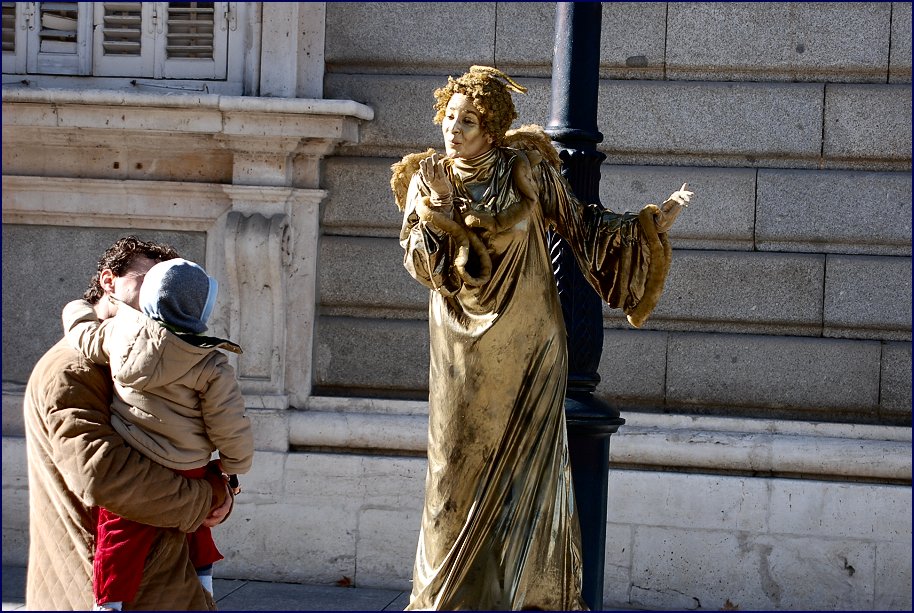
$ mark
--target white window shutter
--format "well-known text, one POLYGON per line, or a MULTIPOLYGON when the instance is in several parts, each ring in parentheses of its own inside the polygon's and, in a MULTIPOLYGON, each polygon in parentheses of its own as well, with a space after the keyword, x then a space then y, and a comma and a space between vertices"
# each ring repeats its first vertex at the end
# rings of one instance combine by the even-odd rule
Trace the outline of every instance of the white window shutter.
POLYGON ((2 2, 2 63, 3 73, 16 73, 20 74, 26 72, 26 34, 28 29, 30 12, 34 10, 34 2, 2 2))
POLYGON ((154 64, 157 30, 162 29, 161 24, 156 22, 156 3, 146 2, 93 2, 95 11, 93 69, 93 75, 102 76, 152 77, 154 72, 154 64))
POLYGON ((159 34, 156 52, 156 78, 168 78, 224 79, 226 75, 228 36, 230 28, 229 22, 231 3, 221 2, 170 2, 157 4, 162 6, 165 17, 164 34, 159 34))
POLYGON ((91 4, 83 2, 37 2, 35 14, 27 32, 27 69, 29 73, 80 75, 89 74, 91 69, 90 58, 90 41, 92 29, 91 16, 91 4))

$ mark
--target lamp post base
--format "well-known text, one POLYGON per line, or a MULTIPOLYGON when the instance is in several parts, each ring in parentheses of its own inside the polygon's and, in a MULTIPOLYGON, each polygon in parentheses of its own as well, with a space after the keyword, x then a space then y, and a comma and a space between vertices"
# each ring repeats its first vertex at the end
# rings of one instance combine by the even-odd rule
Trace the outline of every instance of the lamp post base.
POLYGON ((602 610, 606 533, 608 486, 608 470, 610 438, 625 421, 618 412, 590 394, 570 392, 564 401, 569 443, 569 457, 574 485, 576 507, 581 525, 583 577, 582 597, 591 610, 602 610))

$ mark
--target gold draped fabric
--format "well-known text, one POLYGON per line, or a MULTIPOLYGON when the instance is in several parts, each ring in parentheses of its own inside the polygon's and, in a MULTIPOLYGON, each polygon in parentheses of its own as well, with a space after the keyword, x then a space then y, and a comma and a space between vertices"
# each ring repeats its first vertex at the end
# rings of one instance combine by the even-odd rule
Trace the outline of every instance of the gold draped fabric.
MULTIPOLYGON (((618 214, 576 201, 563 177, 545 162, 532 167, 540 200, 511 227, 496 234, 480 234, 492 257, 491 280, 479 287, 465 286, 454 270, 455 240, 418 216, 415 204, 430 192, 417 173, 411 180, 400 238, 405 252, 404 266, 415 279, 429 288, 430 367, 428 473, 409 610, 586 610, 581 597, 581 544, 570 471, 563 404, 567 377, 566 332, 546 241, 547 228, 552 225, 569 243, 591 283, 605 299, 629 312, 639 305, 652 266, 665 274, 667 261, 655 261, 637 214, 618 214)), ((469 209, 504 215, 523 200, 510 174, 518 152, 500 147, 471 161, 452 161, 448 171, 455 186, 453 215, 469 209)))

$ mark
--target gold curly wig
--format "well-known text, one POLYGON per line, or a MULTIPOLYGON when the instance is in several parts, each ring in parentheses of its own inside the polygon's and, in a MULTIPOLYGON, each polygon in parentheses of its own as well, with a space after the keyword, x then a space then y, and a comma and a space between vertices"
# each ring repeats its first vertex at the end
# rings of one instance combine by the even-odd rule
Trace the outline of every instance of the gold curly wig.
POLYGON ((441 124, 450 98, 457 93, 464 95, 471 100, 480 117, 481 129, 492 138, 496 146, 503 145, 505 134, 518 116, 511 95, 511 91, 526 93, 526 88, 519 85, 504 73, 492 67, 480 66, 471 66, 470 71, 456 79, 449 76, 447 86, 435 90, 434 94, 436 101, 435 108, 437 112, 434 120, 434 124, 441 124))

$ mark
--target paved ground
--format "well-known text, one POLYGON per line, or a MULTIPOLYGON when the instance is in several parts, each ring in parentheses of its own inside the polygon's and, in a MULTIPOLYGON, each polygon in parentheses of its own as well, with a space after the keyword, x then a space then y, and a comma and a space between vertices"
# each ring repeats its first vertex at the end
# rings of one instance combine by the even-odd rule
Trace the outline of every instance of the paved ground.
MULTIPOLYGON (((403 611, 409 602, 409 592, 389 589, 340 587, 325 585, 316 585, 243 580, 213 579, 218 611, 403 611)), ((2 611, 24 610, 25 568, 13 566, 2 566, 2 611)), ((609 610, 627 612, 639 609, 625 607, 609 610)))
MULTIPOLYGON (((409 593, 404 591, 367 588, 347 588, 323 585, 311 585, 240 580, 214 579, 214 588, 219 611, 402 611, 408 603, 409 593)), ((25 569, 21 567, 2 566, 2 611, 24 610, 25 569)))

